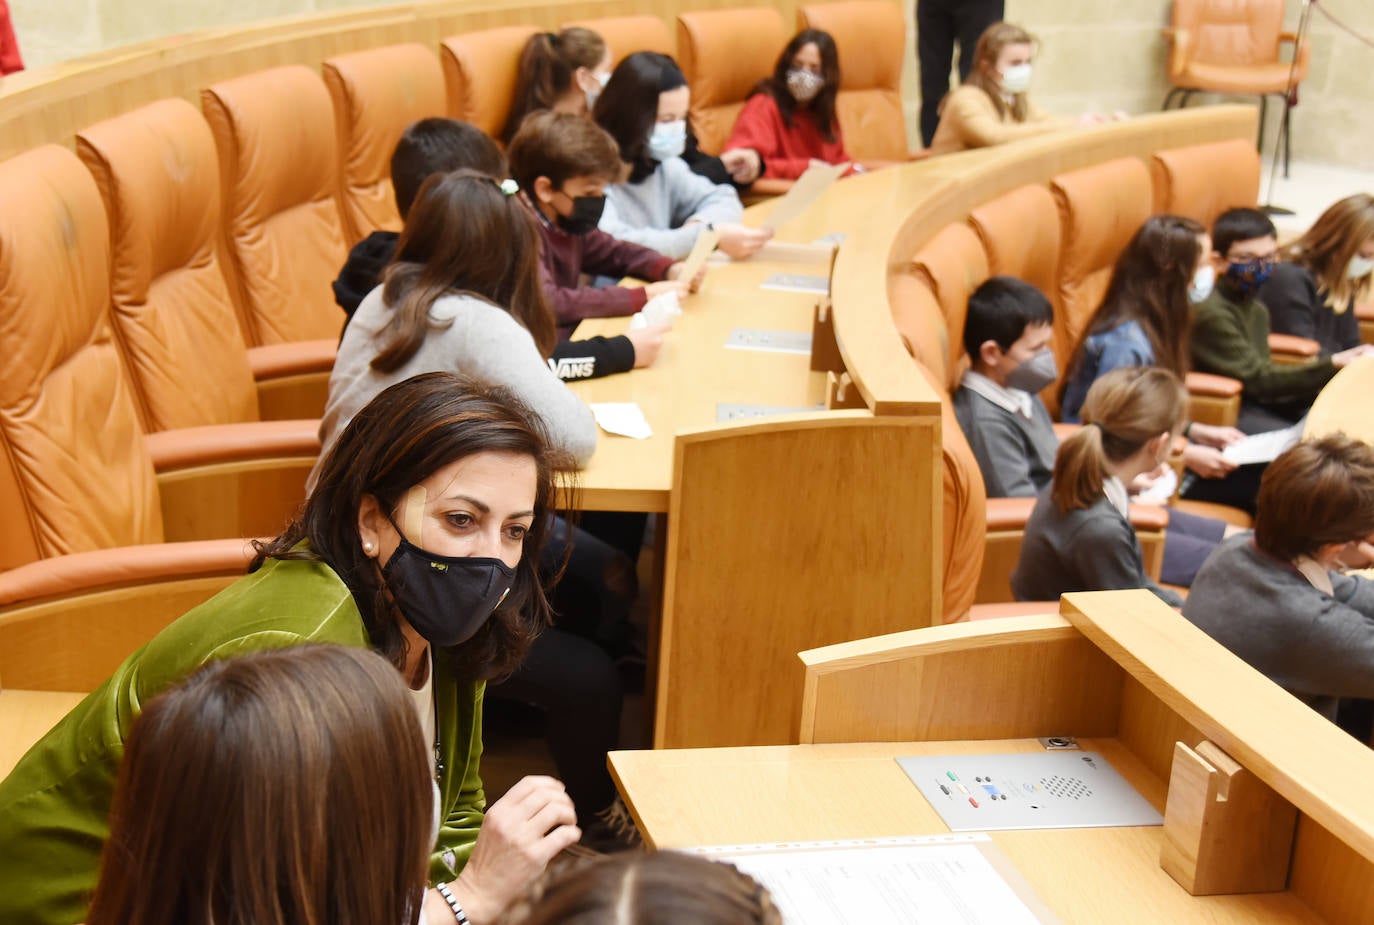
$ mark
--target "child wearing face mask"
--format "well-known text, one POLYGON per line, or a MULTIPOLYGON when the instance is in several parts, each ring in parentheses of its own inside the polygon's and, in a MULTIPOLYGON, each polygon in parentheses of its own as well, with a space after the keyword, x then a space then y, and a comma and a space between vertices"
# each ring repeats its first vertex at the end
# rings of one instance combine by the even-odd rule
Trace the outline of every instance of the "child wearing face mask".
POLYGON ((1269 218, 1258 209, 1242 208, 1225 211, 1214 224, 1212 261, 1218 276, 1212 294, 1196 307, 1190 347, 1195 369, 1239 379, 1244 387, 1238 426, 1245 433, 1259 433, 1289 426, 1306 414, 1317 394, 1339 369, 1369 351, 1365 345, 1348 348, 1304 365, 1278 365, 1273 362, 1267 340, 1270 329, 1269 313, 1257 295, 1272 272, 1279 256, 1275 229, 1269 218))
POLYGON ((1361 337, 1353 306, 1369 294, 1374 270, 1374 196, 1362 193, 1342 199, 1328 208, 1301 238, 1279 251, 1282 259, 1259 290, 1258 297, 1269 312, 1271 331, 1317 340, 1324 354, 1334 354, 1360 345, 1361 337))
MULTIPOLYGON (((952 398, 955 415, 977 461, 988 497, 1034 497, 1050 483, 1059 442, 1049 414, 1037 393, 1055 382, 1057 371, 1050 346, 1054 310, 1043 294, 1031 284, 1006 276, 988 279, 970 296, 964 328, 964 343, 972 364, 952 398)), ((1226 530, 1224 522, 1171 510, 1161 577, 1170 584, 1187 586, 1226 530)))
POLYGON ((1087 113, 1075 120, 1046 113, 1034 106, 1027 94, 1031 81, 1034 38, 1020 26, 998 21, 989 27, 980 38, 974 51, 972 70, 961 86, 946 97, 940 109, 939 123, 929 147, 930 154, 943 154, 1001 144, 1078 125, 1094 125, 1108 120, 1098 113, 1087 113))
POLYGON ((811 28, 797 34, 780 53, 771 76, 760 82, 740 113, 726 148, 748 152, 761 163, 764 178, 798 179, 815 160, 838 165, 849 160, 835 113, 835 101, 841 83, 837 46, 829 33, 811 28))
POLYGON ((1094 383, 1083 406, 1084 427, 1066 439, 1057 451, 1051 481, 1039 494, 1026 528, 1011 587, 1018 601, 1055 601, 1065 592, 1146 588, 1173 607, 1182 603, 1179 595, 1157 585, 1145 573, 1142 550, 1128 518, 1128 485, 1138 477, 1157 469, 1167 458, 1172 441, 1182 426, 1187 397, 1179 378, 1167 370, 1151 367, 1127 367, 1114 370, 1094 383))
POLYGON ((611 51, 599 33, 580 27, 569 27, 558 33, 538 33, 529 38, 521 55, 516 87, 510 112, 500 135, 502 143, 508 146, 529 113, 543 110, 588 115, 609 79, 612 65, 611 51))
POLYGON ((544 288, 564 337, 584 318, 632 315, 642 309, 649 298, 670 292, 684 297, 692 289, 691 281, 678 279, 683 264, 641 245, 618 240, 598 228, 606 202, 606 187, 620 178, 621 167, 616 142, 591 120, 568 114, 541 112, 529 115, 508 148, 511 174, 521 188, 521 199, 534 216, 541 238, 541 272, 544 288), (641 288, 582 286, 581 275, 615 277, 628 276, 655 281, 641 288))
POLYGON ((676 261, 687 257, 701 232, 712 227, 719 236, 719 249, 736 260, 750 257, 771 238, 771 230, 751 228, 740 223, 743 209, 734 187, 714 183, 693 171, 681 157, 687 145, 687 117, 690 95, 684 75, 670 57, 652 52, 638 52, 625 58, 615 69, 604 93, 599 97, 592 116, 618 144, 621 158, 629 172, 627 179, 606 188, 606 204, 599 227, 613 237, 649 247, 676 261))
POLYGON ((1201 569, 1182 614, 1225 647, 1322 714, 1335 721, 1340 698, 1374 698, 1374 582, 1342 571, 1347 567, 1367 568, 1374 553, 1374 448, 1340 434, 1298 444, 1271 463, 1262 483, 1254 532, 1227 540, 1201 569))

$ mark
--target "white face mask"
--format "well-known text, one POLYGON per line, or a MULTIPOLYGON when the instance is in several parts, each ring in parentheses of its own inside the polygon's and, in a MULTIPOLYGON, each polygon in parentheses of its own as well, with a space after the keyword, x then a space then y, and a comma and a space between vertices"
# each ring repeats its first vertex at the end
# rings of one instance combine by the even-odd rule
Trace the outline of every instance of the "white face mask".
POLYGON ((655 161, 664 161, 681 155, 685 149, 686 131, 686 120, 677 120, 672 122, 660 122, 655 124, 648 140, 647 153, 655 161))
POLYGON ((1370 274, 1374 269, 1374 260, 1355 254, 1351 259, 1346 270, 1346 277, 1349 279, 1360 279, 1370 274))
POLYGON ((1004 91, 1011 94, 1025 93, 1030 85, 1032 73, 1032 66, 1029 62, 1019 65, 1015 65, 999 72, 1001 79, 1001 86, 1004 91))
POLYGON ((1215 284, 1215 271, 1211 263, 1203 263, 1197 270, 1188 291, 1188 299, 1193 304, 1197 304, 1206 300, 1212 292, 1215 284))
POLYGON ((584 91, 586 101, 586 105, 589 112, 593 109, 595 103, 608 83, 612 72, 607 71, 599 74, 593 74, 591 79, 595 82, 595 86, 584 91))

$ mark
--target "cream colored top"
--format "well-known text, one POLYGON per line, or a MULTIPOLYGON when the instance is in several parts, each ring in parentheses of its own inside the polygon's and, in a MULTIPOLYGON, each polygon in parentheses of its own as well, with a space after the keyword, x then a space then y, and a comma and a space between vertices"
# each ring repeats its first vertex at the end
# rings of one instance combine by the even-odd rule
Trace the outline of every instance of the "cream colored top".
POLYGON ((1072 120, 1044 112, 1028 100, 1027 116, 1024 122, 1015 122, 1009 114, 999 115, 991 97, 979 87, 965 85, 954 90, 944 101, 937 130, 929 148, 931 155, 951 153, 969 149, 998 145, 1036 135, 1072 127, 1072 120))

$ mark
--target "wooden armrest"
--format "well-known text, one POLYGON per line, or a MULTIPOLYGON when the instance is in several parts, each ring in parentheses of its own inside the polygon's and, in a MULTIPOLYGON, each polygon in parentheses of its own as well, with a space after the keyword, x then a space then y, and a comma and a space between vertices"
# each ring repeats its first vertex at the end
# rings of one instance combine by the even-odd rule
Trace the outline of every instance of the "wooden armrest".
POLYGON ((1129 519, 1132 526, 1136 531, 1161 532, 1167 528, 1169 521, 1169 513, 1166 507, 1155 505, 1131 503, 1129 507, 1129 519))
POLYGON ((1240 381, 1229 377, 1192 371, 1186 375, 1185 385, 1190 394, 1222 398, 1230 398, 1240 395, 1243 386, 1240 381))
POLYGON ((1022 498, 988 498, 986 502, 986 528, 988 532, 1022 530, 1029 518, 1036 502, 1034 497, 1022 498))
POLYGON ((1036 616, 1058 614, 1058 601, 1046 602, 1013 601, 1011 602, 985 603, 976 604, 972 606, 967 617, 968 621, 976 621, 1014 617, 1036 616))
POLYGON ((70 596, 76 594, 155 583, 174 579, 204 576, 240 576, 245 574, 253 554, 249 541, 241 538, 122 547, 78 553, 37 561, 0 573, 0 607, 70 596))
POLYGON ((1267 338, 1271 353, 1283 353, 1306 359, 1316 359, 1320 353, 1320 344, 1314 340, 1293 335, 1270 333, 1267 338))
POLYGON ((1056 437, 1061 443, 1080 429, 1084 425, 1078 424, 1057 422, 1053 424, 1054 433, 1056 437))
POLYGON ((161 473, 176 469, 238 461, 290 457, 317 457, 320 451, 318 420, 301 420, 252 422, 178 429, 149 434, 145 439, 155 470, 161 473))
POLYGON ((787 192, 795 184, 796 180, 773 178, 760 178, 748 187, 748 193, 753 197, 761 198, 779 196, 787 192))
POLYGON ((331 339, 318 340, 286 343, 255 347, 248 350, 249 365, 256 381, 311 372, 327 372, 333 369, 339 341, 331 339))

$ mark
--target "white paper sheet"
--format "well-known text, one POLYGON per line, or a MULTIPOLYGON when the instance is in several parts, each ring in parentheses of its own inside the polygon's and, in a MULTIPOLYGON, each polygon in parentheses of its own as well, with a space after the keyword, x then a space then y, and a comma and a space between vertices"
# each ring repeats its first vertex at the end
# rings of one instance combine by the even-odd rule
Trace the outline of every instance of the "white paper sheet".
POLYGON ((693 279, 715 249, 719 239, 719 234, 713 230, 707 229, 699 234, 690 253, 683 263, 678 279, 689 282, 693 279))
POLYGON ((775 206, 764 221, 763 226, 775 230, 802 215, 851 165, 847 162, 839 165, 816 164, 808 168, 786 193, 776 201, 775 206))
POLYGON ((766 886, 788 925, 832 925, 843 921, 871 925, 905 925, 930 922, 945 925, 1035 925, 1042 922, 978 847, 987 836, 940 836, 930 839, 896 839, 776 846, 754 846, 694 851, 734 865, 766 886))
POLYGON ((608 402, 606 403, 593 403, 589 405, 599 426, 608 433, 630 437, 636 439, 646 439, 654 434, 638 404, 633 402, 608 402))
POLYGON ((1249 436, 1242 440, 1226 448, 1221 452, 1224 458, 1238 465, 1270 462, 1301 440, 1304 421, 1287 428, 1249 436))
POLYGON ((629 325, 631 329, 638 329, 653 325, 671 325, 676 318, 682 315, 682 308, 675 292, 666 292, 649 300, 641 311, 632 316, 629 325))
POLYGON ((1176 471, 1171 467, 1165 467, 1149 488, 1139 492, 1131 498, 1132 502, 1154 505, 1167 505, 1180 485, 1176 471))

